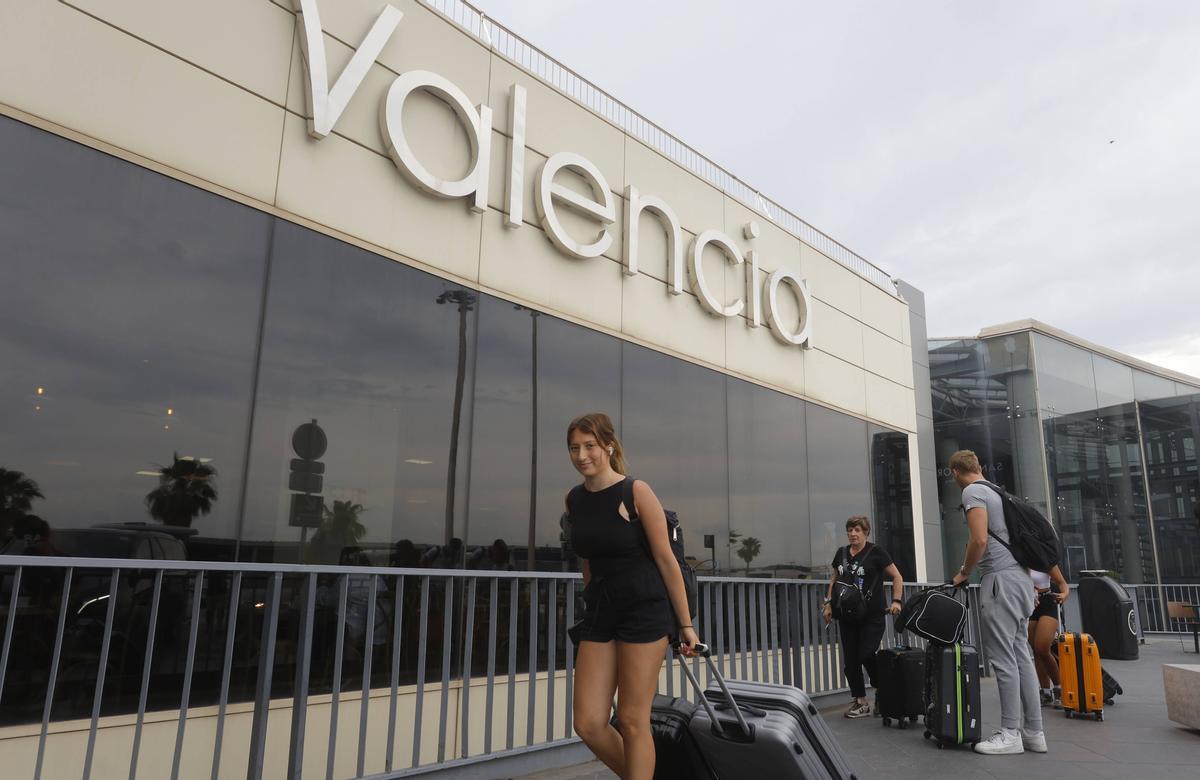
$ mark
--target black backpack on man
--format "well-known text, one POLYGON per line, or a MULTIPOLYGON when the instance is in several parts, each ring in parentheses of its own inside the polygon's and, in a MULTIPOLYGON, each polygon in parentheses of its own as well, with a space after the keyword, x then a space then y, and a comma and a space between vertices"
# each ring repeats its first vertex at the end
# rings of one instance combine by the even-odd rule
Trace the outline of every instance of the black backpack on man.
POLYGON ((1005 547, 1019 564, 1035 571, 1048 572, 1060 562, 1059 540, 1050 522, 1031 504, 1009 493, 1003 488, 987 480, 977 480, 993 490, 1000 496, 1003 508, 1004 519, 1009 541, 1005 542, 989 528, 988 533, 1005 547))

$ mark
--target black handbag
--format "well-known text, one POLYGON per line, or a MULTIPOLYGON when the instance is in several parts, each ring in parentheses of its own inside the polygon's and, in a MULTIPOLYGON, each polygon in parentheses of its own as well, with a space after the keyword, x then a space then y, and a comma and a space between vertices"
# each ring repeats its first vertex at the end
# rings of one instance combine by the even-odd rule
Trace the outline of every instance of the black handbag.
POLYGON ((922 591, 908 600, 903 607, 895 622, 897 632, 909 631, 930 641, 948 645, 961 642, 965 629, 967 614, 967 605, 956 597, 957 589, 953 585, 933 587, 922 591))

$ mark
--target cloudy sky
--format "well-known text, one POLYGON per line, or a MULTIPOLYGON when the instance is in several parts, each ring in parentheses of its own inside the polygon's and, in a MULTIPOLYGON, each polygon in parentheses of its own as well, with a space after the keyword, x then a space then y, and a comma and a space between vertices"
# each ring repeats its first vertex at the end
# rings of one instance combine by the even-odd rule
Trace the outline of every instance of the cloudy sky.
POLYGON ((885 269, 926 291, 930 335, 973 335, 983 326, 1032 317, 1098 343, 1200 377, 1200 3, 1189 0, 1012 2, 700 2, 475 0, 483 10, 803 218, 885 269))

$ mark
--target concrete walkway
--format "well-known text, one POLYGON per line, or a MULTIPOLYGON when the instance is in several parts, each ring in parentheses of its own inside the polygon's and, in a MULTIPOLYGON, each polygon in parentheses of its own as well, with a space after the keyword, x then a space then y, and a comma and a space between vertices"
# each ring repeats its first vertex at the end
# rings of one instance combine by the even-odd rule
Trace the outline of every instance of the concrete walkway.
MULTIPOLYGON (((965 748, 939 750, 922 736, 923 730, 919 723, 904 730, 883 727, 878 719, 849 720, 841 717, 842 705, 826 710, 824 714, 846 750, 859 780, 882 778, 889 780, 911 780, 988 778, 1078 780, 1098 778, 1137 778, 1141 780, 1179 780, 1200 775, 1200 732, 1189 730, 1167 720, 1161 668, 1163 663, 1197 663, 1197 655, 1181 650, 1179 641, 1172 637, 1148 639, 1137 661, 1104 661, 1105 668, 1122 684, 1125 693, 1106 709, 1104 722, 1067 720, 1061 711, 1044 710, 1049 753, 1011 756, 981 756, 965 748)), ((585 765, 528 776, 520 780, 615 780, 616 776, 596 761, 585 765)), ((999 704, 994 678, 983 679, 984 738, 999 726, 999 704)))

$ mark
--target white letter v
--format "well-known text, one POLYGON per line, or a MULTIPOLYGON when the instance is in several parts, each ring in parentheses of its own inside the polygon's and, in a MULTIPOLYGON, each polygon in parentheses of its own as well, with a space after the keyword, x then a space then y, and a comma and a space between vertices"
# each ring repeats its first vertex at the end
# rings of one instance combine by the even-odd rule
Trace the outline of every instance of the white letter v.
POLYGON ((298 22, 303 34, 300 41, 308 84, 305 92, 310 118, 308 122, 309 134, 318 140, 326 137, 331 131, 372 65, 391 36, 402 17, 402 13, 390 4, 386 5, 332 88, 329 87, 324 40, 316 0, 294 0, 299 17, 298 22))

